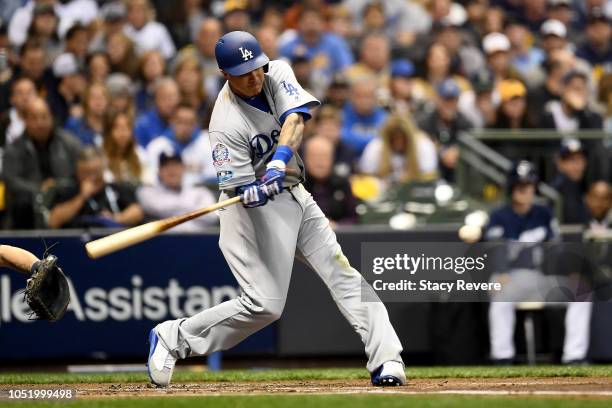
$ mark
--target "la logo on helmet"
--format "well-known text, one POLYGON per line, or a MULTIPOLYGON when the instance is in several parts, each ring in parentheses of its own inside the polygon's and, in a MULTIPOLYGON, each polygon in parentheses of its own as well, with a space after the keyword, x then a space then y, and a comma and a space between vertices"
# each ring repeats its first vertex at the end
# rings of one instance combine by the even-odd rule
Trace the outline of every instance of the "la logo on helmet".
POLYGON ((253 58, 253 54, 252 51, 242 48, 244 47, 239 47, 240 53, 241 51, 242 58, 246 61, 253 58))

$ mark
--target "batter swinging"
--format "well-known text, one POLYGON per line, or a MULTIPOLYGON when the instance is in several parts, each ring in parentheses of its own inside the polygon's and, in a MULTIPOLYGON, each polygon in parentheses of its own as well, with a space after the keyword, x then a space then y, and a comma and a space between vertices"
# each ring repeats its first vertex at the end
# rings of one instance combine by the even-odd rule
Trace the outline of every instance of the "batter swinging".
MULTIPOLYGON (((297 152, 301 142, 304 122, 310 118, 309 109, 320 103, 299 85, 290 66, 282 61, 269 61, 255 38, 247 32, 233 31, 220 38, 215 49, 218 65, 227 81, 217 97, 209 128, 213 160, 217 171, 222 200, 240 194, 244 205, 227 207, 220 212, 220 247, 243 292, 239 297, 203 311, 191 317, 163 322, 151 330, 148 370, 152 382, 159 386, 168 386, 177 359, 205 355, 232 347, 253 333, 279 319, 284 307, 295 255, 305 261, 323 280, 342 313, 362 339, 368 359, 367 367, 374 385, 402 385, 405 381, 404 365, 400 356, 402 347, 382 302, 361 302, 362 276, 349 265, 324 214, 301 183, 304 179, 304 166, 297 152)), ((365 283, 364 288, 374 296, 373 290, 365 283)))

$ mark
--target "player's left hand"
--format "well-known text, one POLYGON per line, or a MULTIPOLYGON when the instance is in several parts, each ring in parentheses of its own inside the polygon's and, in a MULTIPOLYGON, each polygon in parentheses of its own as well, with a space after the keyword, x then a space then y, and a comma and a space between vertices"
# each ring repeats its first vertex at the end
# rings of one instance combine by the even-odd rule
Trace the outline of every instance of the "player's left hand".
POLYGON ((276 195, 282 193, 282 185, 285 175, 285 163, 279 160, 274 160, 267 164, 267 170, 264 176, 260 180, 261 189, 271 200, 276 195))

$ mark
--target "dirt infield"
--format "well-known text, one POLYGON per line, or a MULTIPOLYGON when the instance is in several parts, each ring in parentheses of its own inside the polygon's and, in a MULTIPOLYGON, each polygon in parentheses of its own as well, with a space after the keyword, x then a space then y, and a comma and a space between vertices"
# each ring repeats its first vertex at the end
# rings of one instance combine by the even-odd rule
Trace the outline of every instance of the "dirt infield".
POLYGON ((407 386, 381 389, 370 385, 367 380, 352 380, 348 381, 330 380, 249 382, 196 382, 172 384, 169 388, 156 388, 146 383, 86 383, 65 385, 57 384, 40 384, 0 385, 0 393, 4 394, 10 389, 71 389, 76 391, 77 398, 141 397, 156 396, 200 396, 296 394, 375 394, 379 393, 408 394, 454 394, 477 395, 564 395, 591 398, 601 398, 612 399, 612 377, 532 377, 528 378, 418 379, 410 380, 407 386))

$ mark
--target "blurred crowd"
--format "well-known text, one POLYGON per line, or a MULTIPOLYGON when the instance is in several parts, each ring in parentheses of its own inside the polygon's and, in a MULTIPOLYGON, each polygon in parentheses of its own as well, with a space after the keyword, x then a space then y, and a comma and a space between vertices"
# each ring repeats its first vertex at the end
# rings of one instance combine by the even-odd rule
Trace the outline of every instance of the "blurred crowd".
MULTIPOLYGON (((571 136, 582 130, 612 131, 612 0, 347 0, 341 1, 197 0, 1 0, 0 11, 0 201, 3 228, 52 228, 126 226, 195 209, 214 202, 216 178, 207 131, 212 108, 223 81, 214 56, 215 41, 227 31, 244 30, 255 34, 269 58, 289 61, 300 83, 324 103, 307 124, 302 152, 308 173, 306 186, 332 221, 342 224, 358 223, 355 175, 374 177, 380 190, 406 182, 444 180, 453 184, 460 153, 457 140, 460 132, 483 129, 552 129, 569 136, 555 147, 557 174, 549 180, 564 200, 562 223, 588 223, 592 216, 586 203, 587 190, 603 191, 604 214, 610 209, 610 174, 586 180, 590 146, 571 136)), ((218 222, 213 215, 181 226, 185 230, 202 230, 218 222)))

